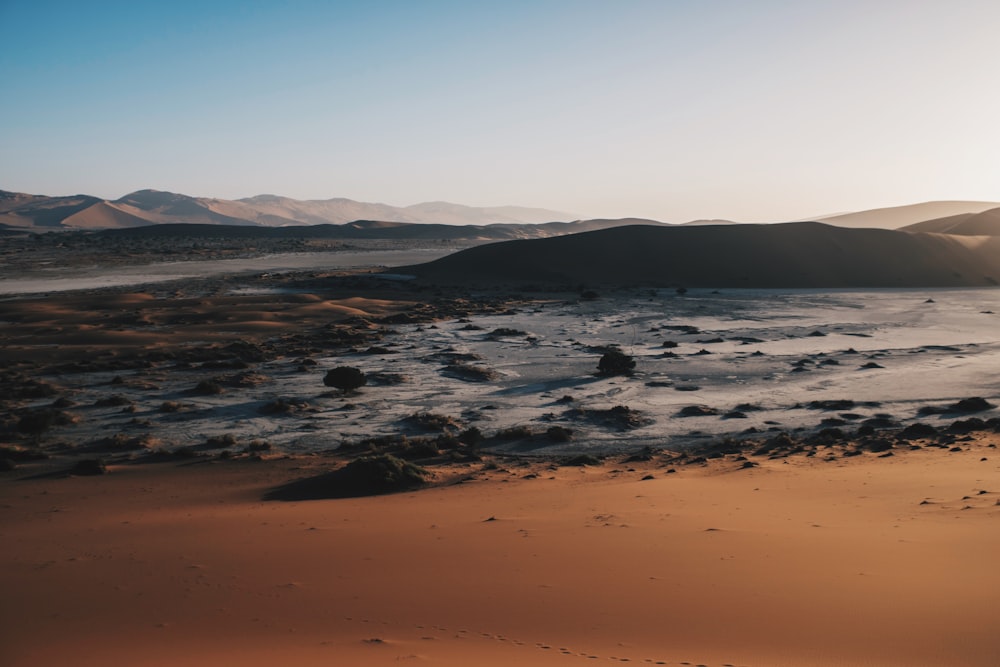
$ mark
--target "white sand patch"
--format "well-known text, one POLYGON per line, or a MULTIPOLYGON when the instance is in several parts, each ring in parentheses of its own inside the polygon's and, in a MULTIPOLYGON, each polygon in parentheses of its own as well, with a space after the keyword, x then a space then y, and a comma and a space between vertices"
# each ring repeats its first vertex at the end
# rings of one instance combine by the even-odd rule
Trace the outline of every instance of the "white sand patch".
MULTIPOLYGON (((348 353, 322 359, 302 373, 292 358, 269 362, 257 369, 274 381, 254 388, 229 388, 219 396, 197 396, 186 393, 202 379, 232 374, 236 371, 170 370, 156 391, 121 388, 137 404, 135 413, 122 413, 120 408, 86 408, 87 423, 100 425, 100 434, 137 431, 133 420, 148 422, 148 430, 175 445, 202 443, 208 436, 232 433, 243 443, 256 437, 292 451, 329 450, 346 441, 399 433, 420 434, 404 419, 420 411, 446 415, 489 436, 509 427, 527 426, 535 438, 486 443, 500 449, 530 453, 633 449, 644 445, 677 446, 694 439, 738 435, 750 428, 760 431, 816 428, 825 418, 842 420, 842 428, 855 428, 866 418, 885 414, 903 424, 956 418, 918 416, 917 409, 978 395, 1000 404, 1000 291, 980 290, 758 291, 692 292, 681 297, 669 291, 618 292, 589 303, 554 302, 516 313, 420 325, 397 326, 380 344, 393 354, 348 353), (344 364, 367 372, 403 375, 402 384, 364 387, 357 395, 341 396, 321 384, 325 370, 344 364), (596 377, 599 347, 613 344, 637 359, 632 377, 596 377), (579 411, 607 410, 619 405, 638 411, 652 423, 624 430, 582 418, 579 411), (473 383, 444 373, 448 357, 497 372, 495 380, 473 383), (258 408, 280 397, 307 401, 313 409, 284 415, 261 414, 258 408), (557 444, 544 437, 547 428, 558 425, 575 431, 572 441, 557 444), (852 400, 856 405, 840 411, 819 410, 809 401, 852 400), (718 414, 679 418, 679 410, 701 404, 718 414), (188 406, 175 414, 160 412, 163 401, 178 401, 188 406), (500 327, 524 333, 493 336, 500 327), (861 368, 873 362, 882 368, 861 368)), ((88 401, 87 387, 110 380, 111 374, 60 377, 59 381, 83 387, 78 400, 88 401)), ((94 390, 93 396, 107 395, 107 385, 94 390)))

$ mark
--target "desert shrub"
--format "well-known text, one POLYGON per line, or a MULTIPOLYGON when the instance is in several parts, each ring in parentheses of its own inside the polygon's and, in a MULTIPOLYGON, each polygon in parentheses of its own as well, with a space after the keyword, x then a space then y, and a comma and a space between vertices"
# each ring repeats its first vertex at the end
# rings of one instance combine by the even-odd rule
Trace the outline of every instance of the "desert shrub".
POLYGON ((441 454, 440 450, 436 442, 426 438, 420 438, 409 441, 407 446, 403 448, 399 451, 399 455, 406 459, 420 459, 436 457, 441 454))
POLYGON ((634 370, 636 364, 633 358, 616 349, 611 349, 603 354, 598 364, 598 373, 604 376, 627 375, 631 375, 634 370))
POLYGON ((206 441, 205 446, 206 448, 215 449, 227 448, 236 445, 236 437, 230 433, 209 437, 206 441))
POLYGON ((496 433, 495 438, 501 440, 513 440, 526 439, 532 437, 532 432, 529 426, 520 425, 500 430, 496 433))
POLYGON ((497 338, 498 337, 511 337, 528 335, 525 332, 517 329, 505 327, 501 327, 495 329, 488 334, 489 337, 497 338))
POLYGON ((677 414, 678 417, 686 417, 707 416, 718 415, 718 410, 717 409, 702 405, 689 405, 681 409, 677 414))
POLYGON ((572 430, 560 426, 552 426, 546 430, 546 436, 550 441, 557 442, 569 442, 572 438, 572 430))
POLYGON ((462 443, 469 446, 474 446, 481 442, 484 438, 483 434, 479 428, 473 426, 461 432, 458 436, 458 440, 462 443))
POLYGON ((159 409, 161 412, 168 413, 174 413, 180 411, 183 407, 181 403, 174 401, 166 401, 161 404, 159 409))
POLYGON ((345 393, 351 392, 363 386, 367 383, 367 377, 360 369, 353 367, 345 366, 341 366, 330 370, 326 374, 323 381, 326 386, 339 389, 345 393))
POLYGON ((607 427, 623 430, 637 428, 651 424, 653 420, 647 417, 640 411, 624 406, 619 405, 608 409, 594 409, 574 408, 563 413, 567 418, 587 421, 607 427))
POLYGON ((496 380, 500 377, 499 373, 489 368, 456 362, 448 364, 442 372, 446 375, 462 380, 473 382, 484 382, 496 380))
POLYGON ((201 395, 218 395, 224 393, 224 390, 217 382, 208 380, 203 380, 196 385, 192 390, 193 393, 201 395))
POLYGON ((259 440, 253 440, 246 446, 246 452, 251 453, 258 453, 272 450, 272 445, 270 442, 259 440))
POLYGON ((388 454, 382 454, 358 458, 338 470, 283 485, 267 494, 268 500, 302 500, 367 496, 415 489, 427 483, 427 471, 409 462, 388 454))
POLYGON ((458 429, 461 425, 452 417, 429 412, 423 412, 411 415, 405 419, 406 422, 424 430, 435 431, 444 431, 450 429, 458 429))

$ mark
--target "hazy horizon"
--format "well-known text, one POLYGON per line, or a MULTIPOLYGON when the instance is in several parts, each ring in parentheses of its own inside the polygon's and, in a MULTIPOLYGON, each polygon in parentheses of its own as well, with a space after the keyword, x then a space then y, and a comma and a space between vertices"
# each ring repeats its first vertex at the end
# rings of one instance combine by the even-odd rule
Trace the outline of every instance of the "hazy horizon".
POLYGON ((401 206, 440 200, 472 206, 532 206, 594 217, 641 217, 667 221, 713 218, 763 223, 936 200, 999 200, 996 159, 1000 152, 1000 91, 996 89, 992 33, 1000 21, 1000 5, 973 0, 941 5, 899 2, 667 2, 517 2, 494 6, 459 2, 296 3, 292 8, 256 3, 99 4, 11 1, 0 4, 0 21, 9 29, 0 49, 0 69, 8 102, 0 112, 0 188, 47 195, 90 194, 112 200, 143 187, 232 200, 267 193, 298 199, 342 198, 401 206))

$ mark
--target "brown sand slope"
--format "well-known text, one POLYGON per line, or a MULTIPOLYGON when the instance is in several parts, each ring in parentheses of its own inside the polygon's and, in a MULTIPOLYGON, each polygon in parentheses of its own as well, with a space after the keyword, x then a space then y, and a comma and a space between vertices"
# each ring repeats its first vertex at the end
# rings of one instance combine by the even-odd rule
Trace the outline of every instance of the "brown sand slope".
POLYGON ((556 238, 498 243, 469 249, 427 264, 396 269, 441 283, 477 282, 544 282, 566 284, 643 284, 663 286, 797 288, 976 286, 997 285, 1000 280, 1000 239, 969 238, 868 229, 852 230, 816 223, 790 223, 773 225, 740 225, 689 227, 632 226, 556 238))
POLYGON ((916 204, 884 208, 820 217, 818 221, 842 227, 857 228, 870 228, 897 229, 923 221, 967 213, 976 213, 1000 206, 1000 202, 964 201, 932 201, 916 204))
POLYGON ((60 226, 65 227, 85 229, 132 228, 153 224, 155 220, 143 215, 141 211, 133 210, 102 201, 67 217, 61 221, 60 226))
POLYGON ((658 468, 627 470, 631 465, 551 469, 544 465, 484 472, 465 484, 383 497, 311 502, 261 502, 264 491, 303 473, 303 460, 116 467, 103 478, 4 479, 0 487, 0 581, 5 597, 0 609, 0 663, 19 667, 137 665, 444 665, 453 666, 643 664, 767 667, 843 667, 848 665, 984 667, 995 664, 1000 648, 996 610, 998 530, 996 450, 981 442, 956 453, 927 449, 888 459, 865 455, 832 464, 801 458, 762 462, 761 468, 735 471, 733 463, 714 463, 669 474, 658 468))
POLYGON ((64 219, 87 209, 100 202, 98 198, 85 195, 80 195, 61 197, 50 197, 20 193, 0 191, 0 222, 13 227, 36 228, 58 228, 64 219))
POLYGON ((991 236, 1000 236, 1000 208, 994 208, 980 213, 969 213, 926 221, 905 227, 905 231, 968 235, 991 236))

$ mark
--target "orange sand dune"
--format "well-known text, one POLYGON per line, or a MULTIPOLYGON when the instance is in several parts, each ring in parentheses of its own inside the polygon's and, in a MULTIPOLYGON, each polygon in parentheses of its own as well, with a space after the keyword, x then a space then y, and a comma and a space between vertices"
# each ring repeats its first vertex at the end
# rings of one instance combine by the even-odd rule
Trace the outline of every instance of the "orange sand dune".
POLYGON ((904 231, 941 233, 948 234, 971 235, 1000 236, 1000 208, 994 208, 978 213, 966 213, 927 221, 908 226, 904 231))
POLYGON ((1000 655, 1000 623, 996 611, 1000 460, 982 442, 955 453, 924 450, 881 459, 866 455, 832 464, 794 457, 739 471, 731 462, 667 472, 612 464, 597 468, 548 468, 543 464, 484 472, 465 484, 385 497, 307 502, 261 502, 263 492, 288 479, 310 474, 309 460, 124 466, 101 478, 3 480, 0 484, 0 582, 6 598, 0 608, 0 663, 17 667, 115 665, 585 665, 616 663, 764 667, 923 666, 993 666, 1000 655))

